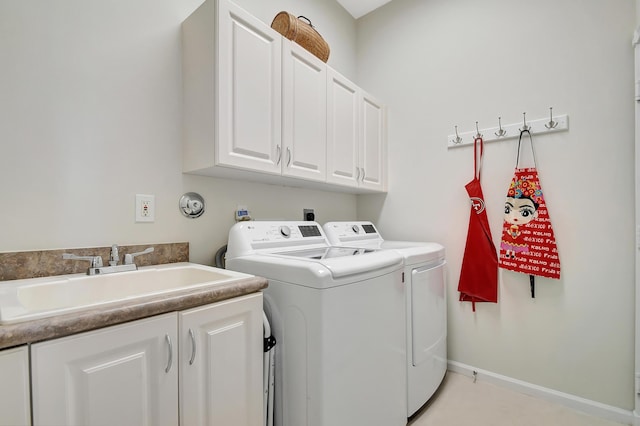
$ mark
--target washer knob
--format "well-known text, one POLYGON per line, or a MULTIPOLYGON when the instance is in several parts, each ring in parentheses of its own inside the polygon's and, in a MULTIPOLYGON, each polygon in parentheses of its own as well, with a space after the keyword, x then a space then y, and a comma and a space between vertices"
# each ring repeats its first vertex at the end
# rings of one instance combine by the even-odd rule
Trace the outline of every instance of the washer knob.
POLYGON ((289 227, 287 226, 282 226, 281 225, 280 230, 281 235, 285 237, 285 238, 289 238, 291 234, 291 231, 289 227))
POLYGON ((354 225, 356 224, 352 225, 352 229, 355 234, 358 234, 360 231, 358 225, 354 225))

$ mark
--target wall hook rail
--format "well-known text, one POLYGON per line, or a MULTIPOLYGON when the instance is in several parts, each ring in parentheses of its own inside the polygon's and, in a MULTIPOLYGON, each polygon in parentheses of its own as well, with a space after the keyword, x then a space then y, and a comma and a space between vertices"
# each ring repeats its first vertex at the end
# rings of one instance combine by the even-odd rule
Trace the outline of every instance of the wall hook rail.
POLYGON ((498 117, 499 125, 499 129, 498 131, 494 133, 498 138, 504 137, 507 133, 506 130, 502 128, 501 119, 501 117, 498 117))
POLYGON ((451 141, 454 145, 458 145, 462 143, 463 139, 459 136, 458 131, 458 127, 456 124, 455 129, 455 139, 454 137, 451 141))
POLYGON ((478 121, 476 121, 475 124, 476 129, 476 133, 475 137, 476 139, 478 138, 482 138, 483 136, 478 129, 478 121))
POLYGON ((520 132, 529 131, 531 130, 531 128, 528 124, 527 126, 526 117, 526 112, 523 112, 523 125, 520 129, 519 128, 520 132))
POLYGON ((455 134, 447 136, 447 146, 451 148, 472 145, 475 138, 480 134, 484 142, 501 141, 517 138, 522 130, 529 130, 532 135, 540 135, 569 130, 568 115, 562 115, 554 116, 552 110, 549 117, 533 120, 527 120, 526 113, 523 113, 523 119, 518 123, 503 125, 500 116, 498 119, 498 127, 480 129, 477 121, 474 130, 464 132, 460 132, 455 125, 455 134))
POLYGON ((549 122, 544 126, 548 129, 552 129, 557 127, 558 123, 553 120, 552 106, 551 108, 550 106, 550 118, 549 122))

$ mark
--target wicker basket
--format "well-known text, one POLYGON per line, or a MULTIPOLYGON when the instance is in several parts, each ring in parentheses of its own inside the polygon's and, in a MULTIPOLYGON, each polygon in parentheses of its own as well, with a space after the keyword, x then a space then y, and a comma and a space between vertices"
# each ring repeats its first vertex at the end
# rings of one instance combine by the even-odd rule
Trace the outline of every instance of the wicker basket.
POLYGON ((326 63, 329 57, 330 51, 329 45, 315 29, 309 20, 303 16, 296 17, 288 12, 282 11, 276 15, 271 25, 271 27, 288 39, 293 41, 300 45, 321 60, 326 63))

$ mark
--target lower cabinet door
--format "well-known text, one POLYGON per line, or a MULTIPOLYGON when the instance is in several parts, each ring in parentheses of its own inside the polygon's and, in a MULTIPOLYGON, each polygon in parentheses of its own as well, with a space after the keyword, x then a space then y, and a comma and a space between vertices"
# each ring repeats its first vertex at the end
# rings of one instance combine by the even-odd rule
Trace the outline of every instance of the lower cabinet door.
POLYGON ((19 347, 0 351, 0 376, 2 383, 0 387, 0 426, 26 426, 31 424, 30 413, 29 374, 29 355, 27 346, 19 347))
POLYGON ((178 425, 178 389, 177 312, 163 315, 40 343, 32 345, 32 397, 34 425, 72 425, 93 426, 99 425, 146 426, 178 425))
POLYGON ((181 351, 180 356, 180 426, 258 426, 263 424, 262 371, 263 341, 262 292, 249 295, 185 311, 179 314, 181 351))

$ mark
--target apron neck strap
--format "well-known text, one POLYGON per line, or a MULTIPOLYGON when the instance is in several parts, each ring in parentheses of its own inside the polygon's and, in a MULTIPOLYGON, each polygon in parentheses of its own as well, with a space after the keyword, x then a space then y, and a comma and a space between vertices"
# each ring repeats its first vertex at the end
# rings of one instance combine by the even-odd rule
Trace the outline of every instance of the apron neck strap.
POLYGON ((476 137, 474 140, 474 177, 479 180, 480 178, 480 174, 482 165, 483 151, 483 139, 480 137, 476 137), (479 154, 478 151, 478 144, 479 146, 479 154))
POLYGON ((517 159, 516 164, 516 169, 518 169, 519 163, 520 151, 522 138, 525 133, 529 136, 530 144, 531 149, 533 158, 534 165, 537 169, 537 166, 533 144, 532 136, 529 130, 521 130, 520 133, 518 143, 517 159))

